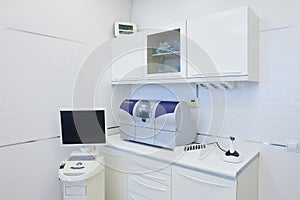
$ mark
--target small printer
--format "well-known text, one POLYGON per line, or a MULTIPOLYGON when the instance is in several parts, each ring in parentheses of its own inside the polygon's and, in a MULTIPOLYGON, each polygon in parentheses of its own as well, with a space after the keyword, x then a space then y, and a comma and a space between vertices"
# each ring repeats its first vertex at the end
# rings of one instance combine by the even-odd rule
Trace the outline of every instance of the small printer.
POLYGON ((119 110, 119 115, 121 135, 121 139, 157 146, 170 149, 174 149, 174 147, 189 144, 193 142, 196 136, 196 128, 192 120, 190 109, 187 103, 182 101, 170 101, 148 100, 140 100, 126 99, 121 104, 119 110))

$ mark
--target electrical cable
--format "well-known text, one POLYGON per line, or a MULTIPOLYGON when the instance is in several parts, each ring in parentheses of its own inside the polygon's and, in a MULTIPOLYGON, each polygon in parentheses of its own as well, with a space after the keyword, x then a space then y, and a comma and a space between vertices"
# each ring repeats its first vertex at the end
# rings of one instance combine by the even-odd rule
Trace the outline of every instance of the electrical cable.
POLYGON ((216 145, 221 151, 226 152, 226 150, 219 145, 219 142, 214 142, 206 144, 209 145, 216 144, 216 145))

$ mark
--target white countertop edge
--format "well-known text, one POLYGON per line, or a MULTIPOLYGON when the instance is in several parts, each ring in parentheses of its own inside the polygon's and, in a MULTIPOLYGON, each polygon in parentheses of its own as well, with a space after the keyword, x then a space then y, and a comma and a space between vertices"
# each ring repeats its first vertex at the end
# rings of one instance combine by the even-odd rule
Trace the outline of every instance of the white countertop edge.
POLYGON ((260 153, 256 150, 251 150, 248 154, 247 159, 244 159, 242 163, 231 163, 233 167, 237 167, 237 170, 232 170, 233 172, 228 171, 224 170, 218 170, 218 169, 203 165, 195 164, 194 165, 192 161, 186 162, 187 158, 186 157, 186 152, 182 152, 178 151, 176 156, 176 148, 174 151, 153 146, 123 140, 119 137, 119 133, 114 135, 110 136, 117 144, 108 144, 106 146, 123 152, 145 157, 154 160, 175 165, 175 166, 184 167, 193 170, 221 177, 232 180, 235 180, 243 171, 248 166, 256 159, 258 159, 260 153), (152 149, 157 150, 161 149, 164 153, 172 155, 173 153, 173 157, 166 157, 166 155, 159 157, 158 155, 154 155, 140 152, 142 148, 148 149, 152 149), (119 144, 121 146, 115 146, 119 144), (131 146, 128 149, 127 146, 131 146), (134 148, 137 147, 137 149, 134 148))

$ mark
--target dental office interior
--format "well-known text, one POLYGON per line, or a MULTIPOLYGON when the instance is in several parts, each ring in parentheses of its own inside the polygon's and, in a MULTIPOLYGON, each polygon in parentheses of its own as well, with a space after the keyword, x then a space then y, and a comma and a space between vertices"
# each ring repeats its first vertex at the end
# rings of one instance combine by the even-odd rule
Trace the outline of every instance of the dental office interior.
POLYGON ((162 199, 181 199, 188 198, 218 200, 270 200, 299 199, 300 135, 300 45, 300 1, 290 0, 190 0, 182 1, 160 0, 84 0, 23 1, 0 1, 0 83, 1 92, 0 117, 1 199, 48 200, 100 200, 137 199, 141 200, 162 199), (62 141, 62 111, 93 110, 105 110, 105 144, 97 145, 93 151, 88 148, 79 152, 93 155, 79 162, 72 155, 80 149, 78 145, 64 145, 62 141))

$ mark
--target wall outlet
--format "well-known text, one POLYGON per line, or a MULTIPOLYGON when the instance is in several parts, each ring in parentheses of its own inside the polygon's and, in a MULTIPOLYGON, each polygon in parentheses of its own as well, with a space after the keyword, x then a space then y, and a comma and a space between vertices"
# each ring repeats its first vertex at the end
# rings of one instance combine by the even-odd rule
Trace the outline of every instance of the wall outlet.
POLYGON ((191 99, 188 101, 188 105, 192 108, 197 108, 198 106, 197 101, 195 99, 191 99))
POLYGON ((185 145, 184 147, 184 151, 190 151, 201 150, 206 148, 206 144, 188 144, 190 145, 185 145))
POLYGON ((299 150, 300 146, 299 141, 295 140, 287 140, 287 144, 286 146, 288 151, 299 152, 299 150))

